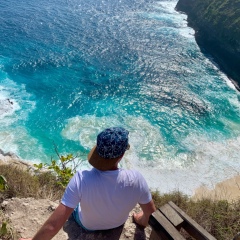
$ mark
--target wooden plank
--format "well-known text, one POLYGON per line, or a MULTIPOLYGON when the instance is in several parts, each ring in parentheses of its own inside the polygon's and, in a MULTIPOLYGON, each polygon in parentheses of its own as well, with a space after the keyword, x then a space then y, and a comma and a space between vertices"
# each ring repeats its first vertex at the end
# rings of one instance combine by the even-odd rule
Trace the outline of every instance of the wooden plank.
POLYGON ((184 229, 195 238, 198 240, 218 240, 215 238, 210 234, 201 226, 191 218, 183 211, 171 201, 168 203, 184 220, 184 229))
POLYGON ((177 240, 186 240, 183 237, 177 230, 159 210, 157 210, 150 216, 149 223, 152 227, 152 228, 162 237, 158 239, 177 240))
POLYGON ((150 240, 168 240, 168 238, 167 237, 162 235, 159 231, 154 231, 156 230, 152 229, 149 239, 150 240))
POLYGON ((179 230, 180 230, 181 226, 182 226, 184 221, 180 216, 169 204, 167 204, 163 205, 163 206, 159 208, 160 212, 162 212, 169 221, 179 230))
POLYGON ((149 240, 168 240, 173 238, 169 238, 169 235, 165 234, 167 233, 163 231, 155 231, 155 229, 152 229, 152 230, 149 240))

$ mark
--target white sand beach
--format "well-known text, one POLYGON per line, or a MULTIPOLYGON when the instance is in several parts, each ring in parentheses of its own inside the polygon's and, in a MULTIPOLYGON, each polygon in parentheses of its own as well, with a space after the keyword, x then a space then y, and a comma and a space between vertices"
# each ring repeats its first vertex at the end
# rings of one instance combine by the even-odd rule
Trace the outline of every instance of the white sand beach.
POLYGON ((227 179, 215 185, 216 186, 212 189, 206 188, 208 187, 202 186, 200 187, 195 190, 195 194, 192 197, 192 199, 196 199, 195 200, 203 198, 209 198, 213 200, 226 200, 230 202, 233 201, 240 199, 240 175, 238 175, 232 178, 228 179, 227 179))

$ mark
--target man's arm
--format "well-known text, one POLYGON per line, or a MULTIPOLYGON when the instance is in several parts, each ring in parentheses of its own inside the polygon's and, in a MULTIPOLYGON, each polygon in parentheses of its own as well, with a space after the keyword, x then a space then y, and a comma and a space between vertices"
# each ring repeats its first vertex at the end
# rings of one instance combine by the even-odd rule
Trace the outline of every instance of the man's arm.
MULTIPOLYGON (((32 239, 33 240, 49 240, 53 238, 58 232, 64 224, 69 217, 71 213, 72 213, 74 209, 72 208, 70 208, 60 203, 58 207, 56 209, 48 219, 43 225, 32 239)), ((18 239, 20 240, 25 240, 23 239, 25 238, 18 239)), ((29 239, 25 239, 26 240, 31 240, 31 238, 29 239)))
POLYGON ((136 213, 133 214, 133 218, 136 223, 142 227, 144 227, 145 228, 148 224, 149 218, 151 214, 155 211, 156 211, 156 208, 152 199, 149 203, 145 204, 139 204, 142 210, 141 212, 136 214, 136 213))

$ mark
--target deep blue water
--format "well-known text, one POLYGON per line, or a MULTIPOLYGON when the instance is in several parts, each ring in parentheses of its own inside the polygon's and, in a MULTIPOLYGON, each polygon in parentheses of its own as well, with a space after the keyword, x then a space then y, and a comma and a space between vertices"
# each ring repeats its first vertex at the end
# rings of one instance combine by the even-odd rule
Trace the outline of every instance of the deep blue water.
POLYGON ((162 191, 168 191, 177 188, 188 193, 201 184, 210 185, 238 173, 240 169, 239 153, 240 133, 240 95, 228 79, 208 57, 202 54, 194 39, 194 31, 187 27, 186 16, 175 11, 176 1, 164 1, 142 0, 138 1, 116 0, 99 1, 67 0, 50 1, 44 0, 35 1, 25 0, 5 0, 0 3, 0 149, 13 152, 22 158, 31 161, 48 161, 55 156, 54 143, 62 154, 69 153, 80 154, 84 160, 87 153, 95 143, 97 133, 106 127, 113 126, 123 126, 130 131, 131 148, 122 162, 123 167, 136 168, 143 173, 152 188, 158 188, 162 191))

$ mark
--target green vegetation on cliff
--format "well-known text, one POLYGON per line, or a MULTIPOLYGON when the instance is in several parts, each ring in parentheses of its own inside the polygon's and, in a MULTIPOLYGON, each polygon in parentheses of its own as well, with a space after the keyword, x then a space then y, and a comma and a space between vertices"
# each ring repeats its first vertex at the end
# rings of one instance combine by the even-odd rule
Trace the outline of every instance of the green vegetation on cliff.
MULTIPOLYGON (((188 0, 188 1, 184 0, 182 1, 188 3, 188 7, 185 6, 183 10, 188 14, 190 18, 190 22, 194 23, 194 26, 199 27, 199 29, 203 27, 209 30, 214 30, 213 34, 217 34, 218 37, 220 37, 219 41, 228 41, 235 45, 231 47, 237 47, 240 43, 240 0, 194 0, 196 1, 188 0)), ((177 9, 181 10, 181 0, 177 5, 177 9)), ((214 38, 217 36, 211 36, 214 38)))
POLYGON ((201 47, 212 55, 223 70, 231 77, 239 83, 240 83, 240 0, 179 0, 176 7, 177 10, 184 12, 188 15, 188 22, 196 31, 196 39, 200 46, 201 47))

